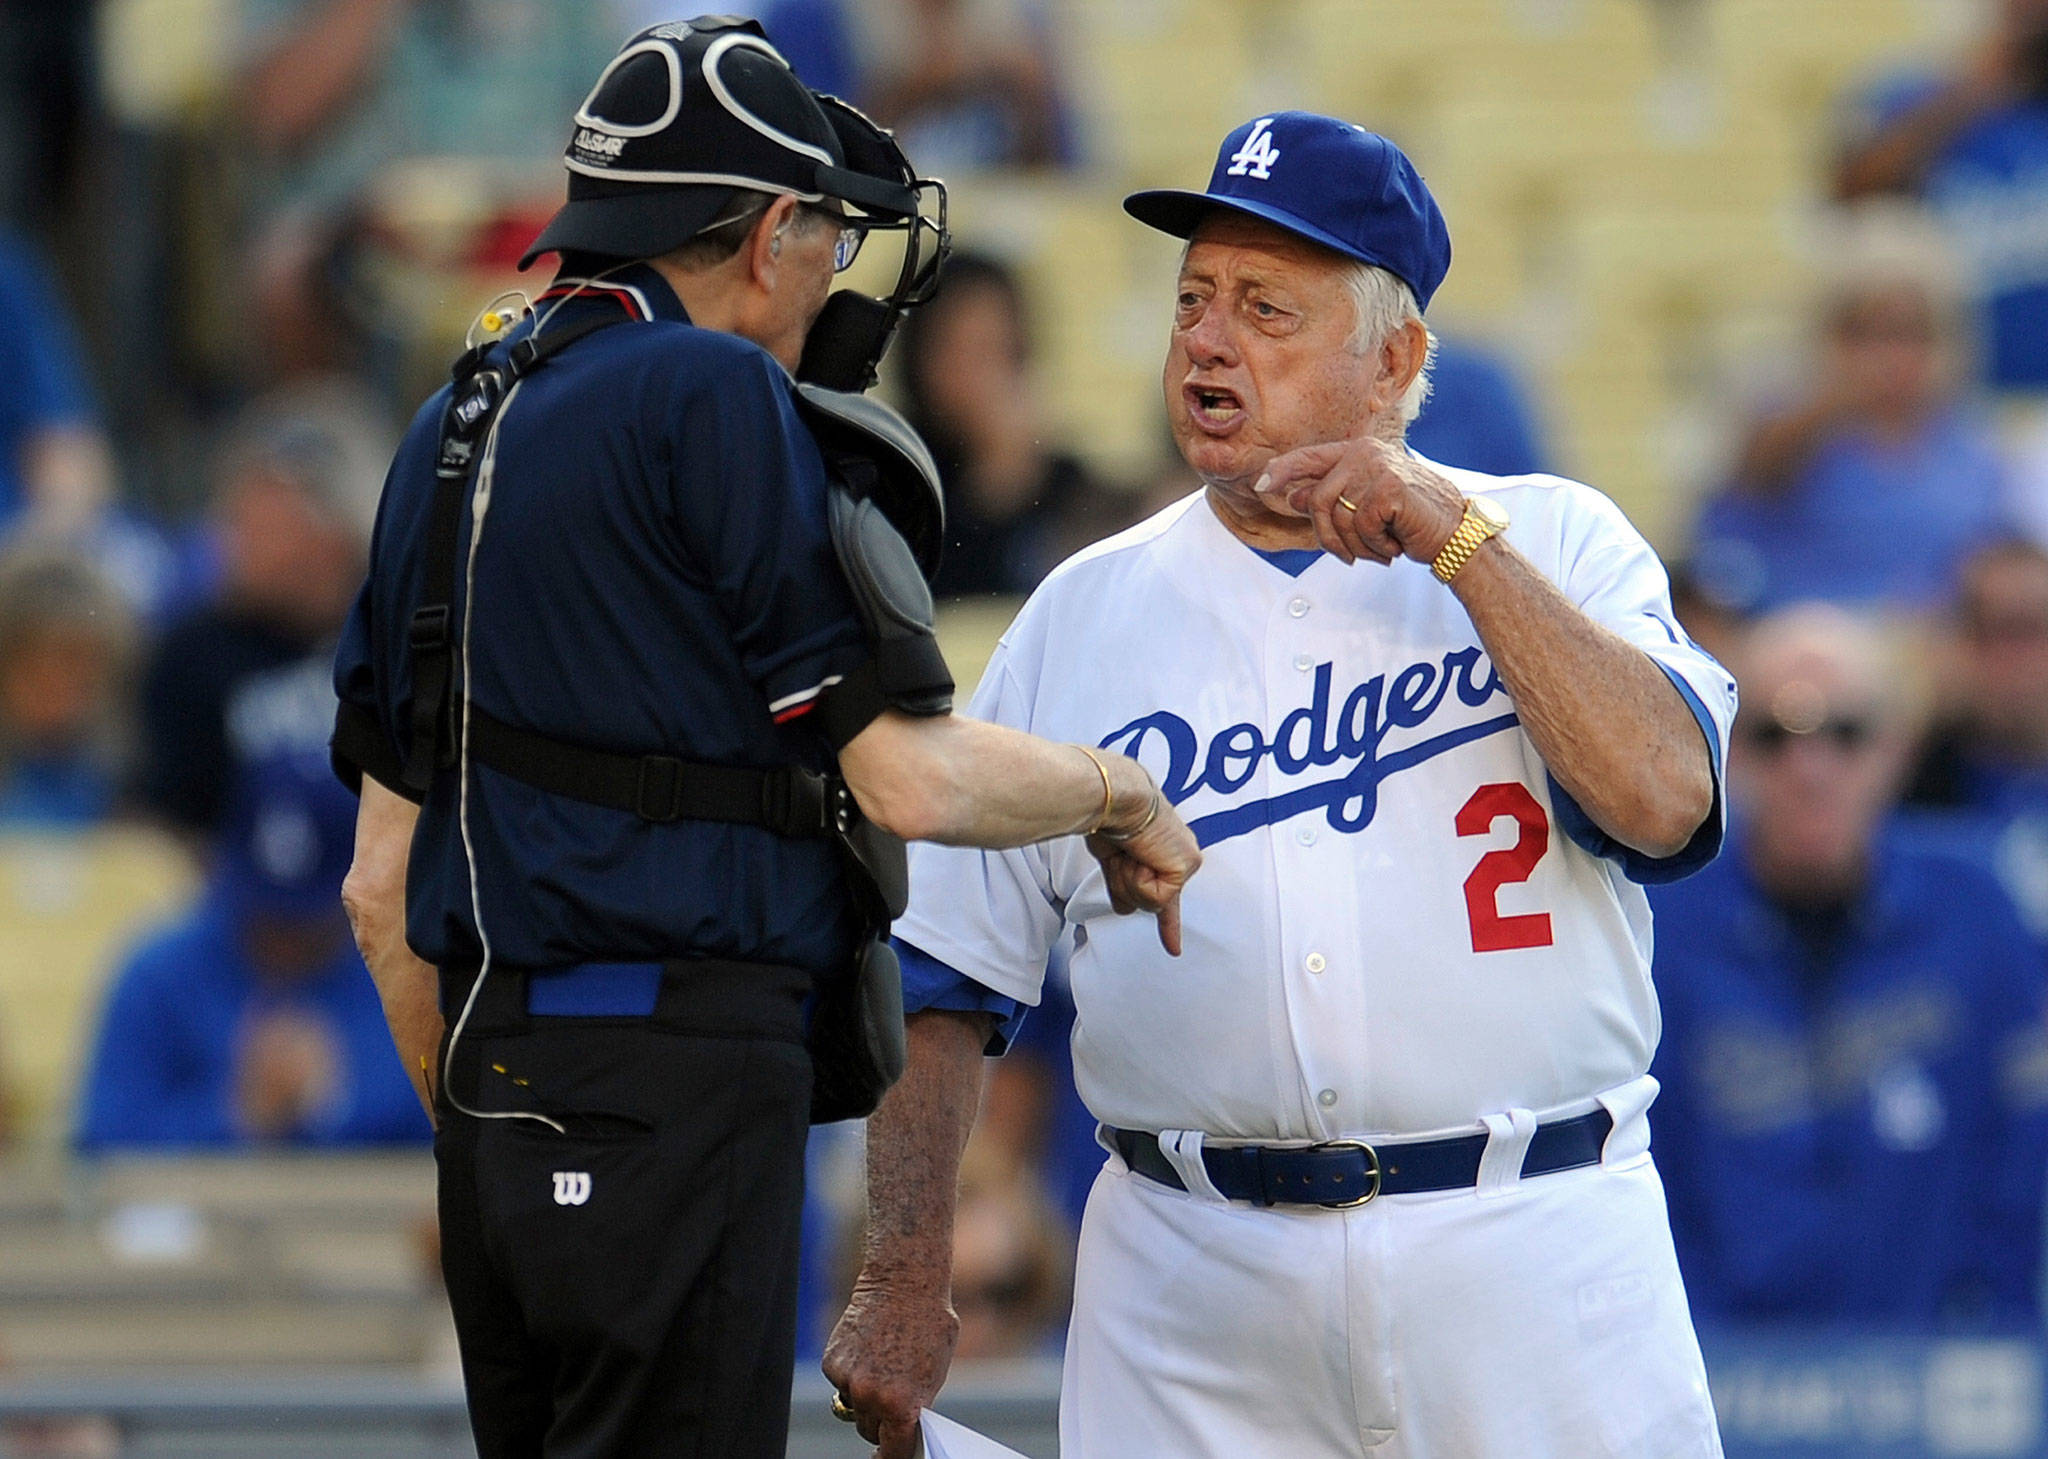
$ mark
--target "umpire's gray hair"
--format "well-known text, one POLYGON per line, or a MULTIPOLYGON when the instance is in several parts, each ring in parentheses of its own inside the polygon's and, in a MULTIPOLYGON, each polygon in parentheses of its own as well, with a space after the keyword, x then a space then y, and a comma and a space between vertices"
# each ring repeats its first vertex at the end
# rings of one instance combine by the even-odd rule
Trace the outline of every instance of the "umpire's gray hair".
POLYGON ((1423 325, 1427 342, 1424 363, 1397 405, 1403 427, 1417 419, 1431 389, 1431 371, 1436 355, 1438 341, 1425 322, 1410 287, 1386 269, 1359 261, 1347 261, 1342 270, 1355 306, 1355 327, 1348 346, 1359 356, 1375 353, 1394 332, 1410 321, 1423 325))

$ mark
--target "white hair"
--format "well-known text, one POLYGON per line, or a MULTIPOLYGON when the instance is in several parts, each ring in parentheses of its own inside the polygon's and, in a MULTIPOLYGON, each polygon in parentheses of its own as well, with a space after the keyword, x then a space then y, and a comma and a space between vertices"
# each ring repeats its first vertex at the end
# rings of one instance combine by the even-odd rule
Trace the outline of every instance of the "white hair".
POLYGON ((1346 261, 1342 273, 1355 305, 1355 325, 1348 347, 1359 356, 1375 354, 1392 335, 1411 321, 1423 325, 1427 347, 1423 364, 1397 404, 1400 423, 1405 427, 1415 421, 1430 393, 1432 369, 1438 342, 1423 320, 1421 312, 1410 286, 1386 269, 1359 261, 1346 261))

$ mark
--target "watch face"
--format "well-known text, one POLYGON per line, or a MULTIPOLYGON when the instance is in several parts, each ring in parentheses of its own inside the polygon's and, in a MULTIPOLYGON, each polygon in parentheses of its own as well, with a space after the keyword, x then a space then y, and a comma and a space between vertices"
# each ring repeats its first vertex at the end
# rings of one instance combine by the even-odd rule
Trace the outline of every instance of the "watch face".
POLYGON ((1509 517, 1505 509, 1488 495, 1474 495, 1467 498, 1470 509, 1497 531, 1504 529, 1509 525, 1509 517))

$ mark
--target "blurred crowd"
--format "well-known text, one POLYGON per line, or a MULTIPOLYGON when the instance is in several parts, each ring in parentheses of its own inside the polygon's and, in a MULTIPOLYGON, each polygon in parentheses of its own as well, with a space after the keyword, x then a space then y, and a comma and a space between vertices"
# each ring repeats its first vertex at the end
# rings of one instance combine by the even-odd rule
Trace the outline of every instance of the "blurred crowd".
MULTIPOLYGON (((0 14, 0 829, 64 832, 142 820, 174 834, 204 871, 194 901, 110 968, 70 1136, 78 1149, 409 1143, 428 1134, 337 906, 354 804, 325 771, 332 643, 362 573, 382 473, 400 426, 560 195, 560 126, 624 34, 669 14, 652 0, 207 0, 216 43, 201 59, 145 58, 144 5, 21 2, 0 14)), ((1701 497, 1672 573, 1686 627, 1739 676, 1745 701, 1728 767, 1730 850, 1698 879, 1653 891, 1665 1023, 1655 1138, 1691 1292, 1703 1318, 2038 1328, 2048 1101, 2048 0, 2000 0, 1977 48, 1944 67, 1878 76, 1837 108, 1827 245, 1803 349, 1760 365, 1727 430, 1723 478, 1701 497)), ((934 449, 950 499, 943 598, 1022 596, 1061 558, 1195 488, 1177 461, 1120 481, 1049 424, 1033 340, 1043 320, 1014 258, 961 248, 939 298, 902 332, 889 389, 934 449)), ((806 78, 870 108, 928 173, 1042 173, 1088 166, 1090 144, 1047 0, 735 0, 718 8, 757 14, 806 78)), ((1066 1061, 1074 1010, 1056 966, 1016 1048, 995 1066, 966 1172, 955 1257, 962 1358, 1026 1356, 1059 1341, 1078 1209, 1102 1157, 1066 1061)), ((1443 339, 1413 446, 1432 459, 1505 475, 1558 468, 1532 383, 1476 337, 1443 339)), ((806 1267, 814 1349, 858 1243, 855 1161, 838 1133, 815 1142, 806 1267)))

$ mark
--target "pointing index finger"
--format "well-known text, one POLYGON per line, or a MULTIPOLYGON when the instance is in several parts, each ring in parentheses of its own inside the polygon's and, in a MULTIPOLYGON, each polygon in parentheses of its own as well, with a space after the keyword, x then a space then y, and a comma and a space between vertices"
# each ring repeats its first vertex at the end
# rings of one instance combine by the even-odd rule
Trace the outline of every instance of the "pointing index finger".
POLYGON ((1340 458, 1343 447, 1341 443, 1326 443, 1298 448, 1275 457, 1268 463, 1265 473, 1255 485, 1255 491, 1263 495, 1282 496, 1295 486, 1320 477, 1340 458))
POLYGON ((1157 913, 1158 934, 1163 948, 1172 956, 1178 958, 1182 952, 1180 894, 1176 893, 1157 913))

